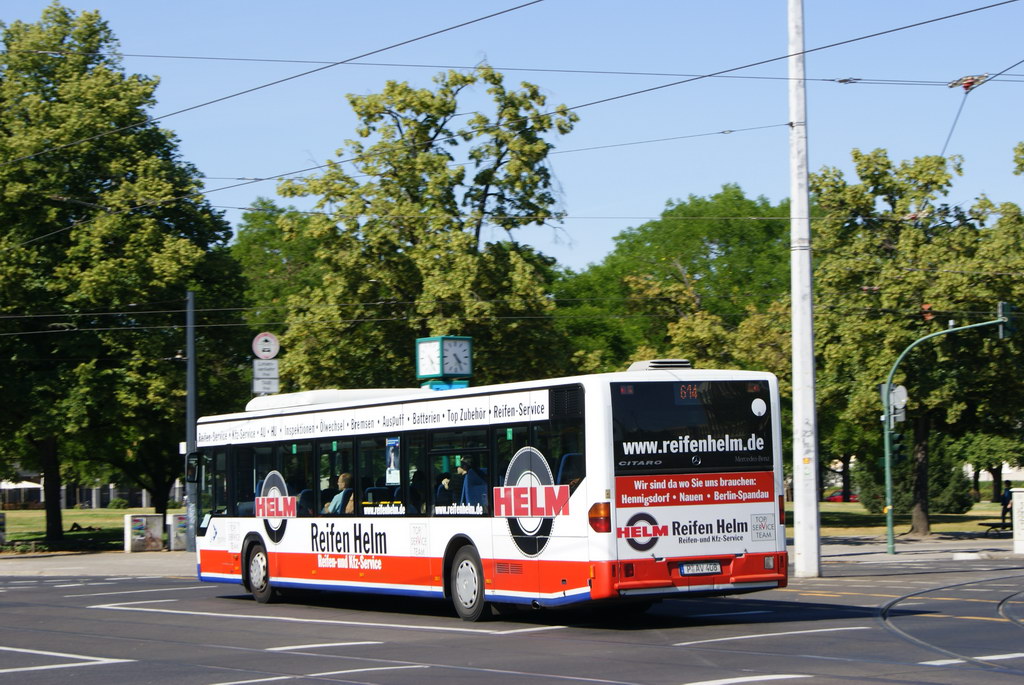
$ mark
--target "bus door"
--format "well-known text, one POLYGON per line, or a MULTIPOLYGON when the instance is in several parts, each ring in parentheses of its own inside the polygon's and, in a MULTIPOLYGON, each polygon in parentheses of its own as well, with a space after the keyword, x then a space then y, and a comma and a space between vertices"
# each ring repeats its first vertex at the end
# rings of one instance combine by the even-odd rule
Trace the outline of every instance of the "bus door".
POLYGON ((543 533, 543 519, 532 515, 529 509, 529 491, 539 484, 533 473, 537 459, 530 453, 531 433, 530 424, 515 424, 507 426, 497 426, 494 430, 494 464, 493 495, 494 515, 492 522, 494 557, 493 574, 484 573, 493 578, 492 586, 497 596, 506 595, 508 601, 523 601, 535 598, 540 590, 538 557, 541 550, 537 537, 543 533))

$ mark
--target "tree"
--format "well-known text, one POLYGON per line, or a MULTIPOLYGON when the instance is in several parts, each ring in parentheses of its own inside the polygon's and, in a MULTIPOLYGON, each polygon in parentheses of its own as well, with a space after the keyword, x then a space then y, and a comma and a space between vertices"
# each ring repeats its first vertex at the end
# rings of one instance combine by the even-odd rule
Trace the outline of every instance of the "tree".
MULTIPOLYGON (((631 359, 666 347, 679 349, 678 336, 665 328, 667 323, 680 320, 684 313, 699 312, 731 330, 753 312, 762 311, 788 290, 788 202, 773 206, 766 198, 749 199, 735 184, 726 184, 716 195, 671 201, 660 218, 616 235, 614 250, 601 262, 577 274, 566 274, 559 287, 560 314, 567 332, 577 345, 577 359, 590 361, 587 371, 614 370, 631 359), (593 316, 600 310, 606 314, 600 321, 593 316)), ((711 361, 699 355, 710 351, 707 346, 690 354, 704 367, 711 361)))
POLYGON ((151 489, 159 509, 165 503, 172 473, 182 470, 176 447, 184 420, 184 370, 170 361, 183 346, 181 310, 187 288, 215 294, 217 278, 229 281, 233 266, 218 251, 229 235, 227 224, 198 198, 199 174, 179 157, 173 135, 147 121, 146 109, 154 103, 155 79, 124 73, 116 56, 117 41, 97 13, 74 13, 56 3, 45 9, 39 23, 16 22, 4 28, 0 60, 0 158, 6 161, 0 168, 0 304, 3 353, 12 367, 4 379, 2 431, 8 440, 4 458, 39 467, 44 476, 47 507, 46 538, 61 538, 61 459, 106 462, 151 489))
POLYGON ((545 110, 545 98, 537 87, 523 82, 519 91, 506 89, 501 75, 486 66, 469 73, 448 72, 435 77, 436 89, 415 89, 406 83, 388 82, 380 94, 347 97, 362 124, 340 153, 348 162, 332 162, 322 175, 283 183, 279 191, 286 196, 317 196, 316 210, 305 223, 280 224, 287 238, 314 242, 322 277, 290 298, 281 374, 292 388, 408 385, 414 378, 412 351, 416 336, 467 333, 475 338, 477 382, 496 382, 545 375, 564 366, 562 345, 550 322, 553 261, 511 240, 515 228, 558 219, 545 160, 552 145, 543 137, 551 132, 568 133, 577 117, 561 107, 545 110), (477 83, 486 86, 492 115, 476 112, 462 128, 454 126, 464 98, 477 83), (486 223, 506 232, 510 239, 480 245, 486 223), (460 160, 454 153, 469 146, 460 160))
POLYGON ((323 263, 316 259, 317 244, 306 236, 306 226, 309 220, 308 215, 292 207, 280 208, 270 199, 258 198, 242 216, 235 241, 231 246, 231 253, 240 265, 246 282, 244 290, 250 308, 246 313, 246 320, 255 327, 262 327, 262 322, 281 320, 286 312, 288 298, 315 286, 323 277, 323 263), (285 239, 285 225, 291 239, 285 239))
MULTIPOLYGON (((858 425, 866 432, 877 433, 880 403, 877 388, 902 350, 919 337, 945 328, 950 317, 965 323, 994 319, 995 302, 1020 300, 1021 284, 1009 275, 1024 269, 1024 257, 1019 250, 1024 228, 1019 209, 1009 204, 997 208, 984 197, 968 210, 939 203, 961 168, 959 158, 924 157, 895 165, 881 149, 866 154, 855 150, 852 156, 859 182, 848 182, 840 171, 828 167, 812 177, 812 189, 824 216, 815 223, 816 348, 819 359, 818 397, 823 413, 831 414, 836 422, 858 425)), ((907 386, 910 397, 905 431, 912 440, 909 482, 899 484, 912 492, 912 534, 929 535, 929 445, 935 430, 954 437, 987 424, 999 433, 1011 430, 1024 403, 1018 384, 1005 383, 1017 342, 996 340, 994 328, 941 336, 918 347, 903 360, 895 381, 907 386)))

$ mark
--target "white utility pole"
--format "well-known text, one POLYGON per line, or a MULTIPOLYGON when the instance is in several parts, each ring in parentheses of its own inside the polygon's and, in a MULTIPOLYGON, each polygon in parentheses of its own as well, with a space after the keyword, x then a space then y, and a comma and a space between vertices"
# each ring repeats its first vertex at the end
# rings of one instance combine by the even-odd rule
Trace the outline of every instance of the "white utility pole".
POLYGON ((796 577, 820 577, 820 528, 818 502, 818 468, 812 285, 805 80, 804 65, 803 0, 788 0, 789 107, 790 129, 791 247, 792 352, 793 396, 794 557, 796 577))

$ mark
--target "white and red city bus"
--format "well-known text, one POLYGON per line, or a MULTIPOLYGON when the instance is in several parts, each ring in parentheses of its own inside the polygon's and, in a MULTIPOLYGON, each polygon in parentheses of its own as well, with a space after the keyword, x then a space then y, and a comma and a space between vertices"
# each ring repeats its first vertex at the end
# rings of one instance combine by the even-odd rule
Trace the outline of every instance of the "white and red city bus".
POLYGON ((478 620, 489 602, 549 607, 599 600, 630 600, 635 603, 689 595, 721 595, 784 587, 788 580, 783 508, 780 413, 777 380, 771 373, 694 369, 670 360, 635 363, 629 371, 451 390, 326 390, 254 398, 245 412, 201 418, 198 423, 200 506, 196 543, 200 580, 243 584, 261 603, 290 588, 450 598, 462 619, 478 620))

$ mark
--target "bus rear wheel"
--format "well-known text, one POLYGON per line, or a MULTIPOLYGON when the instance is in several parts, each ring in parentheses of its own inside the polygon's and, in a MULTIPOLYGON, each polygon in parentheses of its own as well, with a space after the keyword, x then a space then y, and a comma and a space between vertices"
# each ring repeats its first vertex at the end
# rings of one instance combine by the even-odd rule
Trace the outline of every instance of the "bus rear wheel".
POLYGON ((464 621, 478 621, 482 616, 486 607, 486 603, 484 599, 484 581, 482 567, 479 557, 474 547, 468 545, 460 548, 456 553, 453 559, 450 582, 452 599, 455 610, 464 621))
POLYGON ((260 603, 268 603, 274 599, 274 590, 271 584, 269 572, 269 563, 266 549, 262 543, 256 543, 251 547, 248 559, 248 583, 250 591, 256 601, 260 603))

